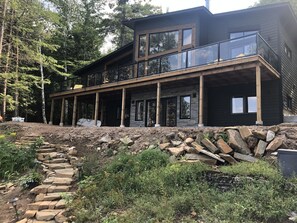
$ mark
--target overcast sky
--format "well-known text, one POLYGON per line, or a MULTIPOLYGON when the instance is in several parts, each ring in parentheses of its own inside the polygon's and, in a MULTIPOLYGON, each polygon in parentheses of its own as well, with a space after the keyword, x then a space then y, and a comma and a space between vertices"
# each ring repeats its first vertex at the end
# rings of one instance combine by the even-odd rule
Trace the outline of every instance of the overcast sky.
MULTIPOLYGON (((253 5, 258 0, 210 0, 210 11, 213 13, 217 13, 243 9, 253 5)), ((175 11, 190 8, 201 6, 205 6, 205 0, 152 0, 152 4, 162 6, 163 13, 167 11, 167 7, 170 11, 175 11)))

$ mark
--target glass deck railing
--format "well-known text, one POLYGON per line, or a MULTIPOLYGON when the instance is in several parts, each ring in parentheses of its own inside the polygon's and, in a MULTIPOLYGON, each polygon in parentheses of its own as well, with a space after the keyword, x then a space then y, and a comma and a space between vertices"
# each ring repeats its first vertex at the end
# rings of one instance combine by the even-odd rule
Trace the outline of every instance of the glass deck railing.
POLYGON ((177 53, 170 54, 137 63, 119 67, 115 69, 89 74, 84 77, 86 78, 80 78, 80 77, 68 79, 55 85, 55 92, 64 91, 74 89, 94 86, 108 83, 112 83, 136 78, 158 74, 195 67, 231 60, 242 58, 254 55, 260 55, 274 68, 279 71, 279 60, 278 56, 265 40, 258 34, 254 34, 237 38, 216 43, 177 53))

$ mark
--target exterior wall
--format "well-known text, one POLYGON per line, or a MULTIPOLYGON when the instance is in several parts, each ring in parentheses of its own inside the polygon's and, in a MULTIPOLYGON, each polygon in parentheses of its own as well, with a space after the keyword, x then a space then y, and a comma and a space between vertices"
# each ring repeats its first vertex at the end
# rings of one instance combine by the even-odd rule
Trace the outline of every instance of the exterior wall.
POLYGON ((288 34, 288 30, 284 29, 285 25, 281 23, 279 25, 279 33, 280 39, 279 44, 280 48, 279 49, 279 53, 278 53, 281 58, 281 62, 282 84, 282 90, 283 102, 283 106, 286 111, 286 113, 293 114, 297 114, 297 49, 296 40, 295 40, 291 37, 293 36, 288 34), (292 59, 289 59, 287 55, 285 53, 285 43, 292 51, 292 59), (292 104, 293 109, 288 109, 287 104, 287 95, 291 96, 293 101, 292 104))
MULTIPOLYGON (((198 84, 199 80, 197 80, 197 84, 189 85, 182 87, 169 87, 165 86, 161 87, 161 98, 177 97, 177 127, 190 126, 196 127, 198 124, 199 98, 199 86, 198 84), (180 96, 185 96, 187 95, 191 95, 191 119, 180 119, 180 96), (195 98, 193 98, 193 93, 197 94, 195 98)), ((135 111, 136 101, 140 100, 144 100, 145 104, 144 112, 146 109, 146 100, 156 99, 156 90, 153 90, 145 92, 131 92, 131 101, 134 101, 135 104, 131 103, 130 122, 131 127, 145 127, 145 113, 144 116, 144 121, 135 121, 135 111)))
MULTIPOLYGON (((231 103, 232 97, 239 96, 256 96, 256 88, 255 83, 250 83, 252 84, 236 85, 223 87, 209 88, 208 91, 208 107, 208 121, 207 125, 212 126, 242 125, 255 125, 256 119, 256 113, 244 114, 232 114, 231 103)), ((280 81, 262 81, 262 113, 263 121, 264 125, 269 125, 278 124, 282 122, 282 111, 279 106, 280 102, 280 98, 281 93, 280 86, 280 81)))

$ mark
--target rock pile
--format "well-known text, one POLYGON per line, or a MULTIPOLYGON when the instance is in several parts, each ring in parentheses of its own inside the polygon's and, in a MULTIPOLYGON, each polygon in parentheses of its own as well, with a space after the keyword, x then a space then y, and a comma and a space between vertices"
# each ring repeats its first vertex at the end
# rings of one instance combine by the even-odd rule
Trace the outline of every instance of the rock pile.
POLYGON ((256 162, 260 157, 267 156, 281 147, 286 138, 282 135, 277 135, 280 130, 278 126, 273 126, 266 130, 253 130, 245 126, 241 127, 236 127, 226 128, 221 131, 213 132, 201 132, 196 134, 194 133, 187 135, 183 132, 174 133, 174 132, 167 134, 161 141, 159 145, 161 150, 167 151, 181 162, 203 162, 212 165, 227 163, 234 164, 240 161, 256 162))
POLYGON ((35 223, 39 222, 60 223, 68 221, 65 215, 66 209, 64 197, 66 197, 72 194, 71 189, 77 175, 76 165, 79 159, 75 156, 77 152, 75 148, 62 145, 57 145, 45 143, 37 151, 37 158, 41 163, 45 177, 45 179, 42 184, 32 189, 29 193, 36 195, 34 203, 29 204, 22 220, 18 223, 35 223))

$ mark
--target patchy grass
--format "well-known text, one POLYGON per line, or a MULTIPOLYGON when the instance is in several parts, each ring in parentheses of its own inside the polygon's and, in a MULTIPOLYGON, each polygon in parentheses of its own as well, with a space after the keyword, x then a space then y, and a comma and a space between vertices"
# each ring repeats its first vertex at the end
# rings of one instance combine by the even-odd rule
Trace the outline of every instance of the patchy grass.
POLYGON ((246 163, 241 163, 235 166, 221 168, 224 173, 248 176, 256 176, 255 180, 243 181, 241 185, 225 192, 221 191, 205 181, 205 172, 212 170, 209 166, 199 163, 187 164, 169 163, 168 155, 156 149, 143 151, 139 155, 120 154, 110 163, 94 175, 90 175, 80 182, 77 195, 71 202, 72 214, 76 216, 75 222, 91 222, 118 223, 143 222, 147 223, 164 222, 182 222, 186 223, 199 222, 226 222, 230 223, 247 222, 284 222, 289 212, 297 210, 296 190, 284 191, 284 180, 280 175, 276 168, 262 161, 254 164, 246 163), (257 180, 257 176, 266 180, 257 180))

